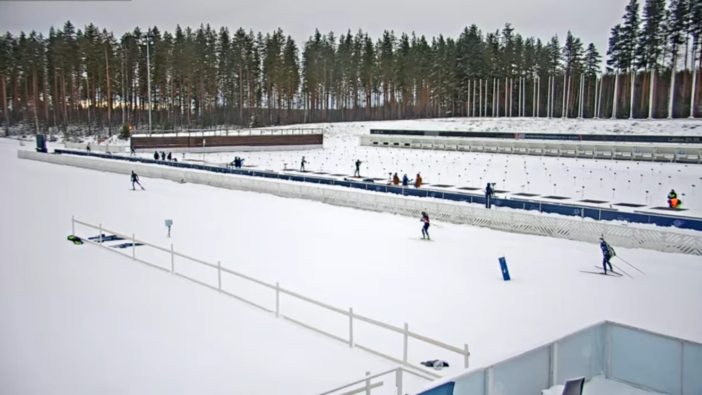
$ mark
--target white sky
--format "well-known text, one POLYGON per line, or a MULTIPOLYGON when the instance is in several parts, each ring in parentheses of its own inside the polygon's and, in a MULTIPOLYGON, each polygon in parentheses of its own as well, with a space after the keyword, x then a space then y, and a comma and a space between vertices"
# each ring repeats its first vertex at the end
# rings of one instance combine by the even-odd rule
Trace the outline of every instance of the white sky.
POLYGON ((327 0, 267 0, 263 1, 219 0, 199 0, 195 2, 179 0, 94 1, 0 1, 0 31, 15 32, 36 30, 47 33, 50 26, 61 26, 69 19, 79 28, 91 22, 114 32, 117 36, 137 26, 144 28, 155 24, 159 29, 173 31, 176 25, 196 27, 203 23, 218 28, 226 25, 231 31, 241 27, 269 33, 279 27, 299 41, 305 40, 318 28, 323 32, 334 31, 338 36, 350 28, 354 34, 358 27, 370 33, 375 39, 386 29, 409 33, 413 31, 430 37, 440 34, 456 37, 465 26, 475 23, 485 32, 500 29, 509 21, 522 36, 535 36, 545 41, 555 34, 563 39, 569 29, 586 44, 594 42, 604 56, 610 28, 620 20, 627 0, 437 0, 430 1, 410 0, 364 0, 336 2, 327 0))

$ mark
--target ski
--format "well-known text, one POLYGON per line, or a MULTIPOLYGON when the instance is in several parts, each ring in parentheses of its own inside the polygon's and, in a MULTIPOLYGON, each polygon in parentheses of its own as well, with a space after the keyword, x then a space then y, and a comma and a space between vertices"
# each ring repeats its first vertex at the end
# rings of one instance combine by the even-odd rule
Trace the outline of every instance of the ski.
MULTIPOLYGON (((623 274, 613 270, 609 270, 608 272, 612 273, 619 276, 623 276, 623 274)), ((594 266, 595 268, 600 269, 602 268, 599 266, 594 266)))
POLYGON ((596 272, 580 270, 580 272, 584 273, 601 275, 606 276, 616 277, 620 277, 620 276, 612 274, 601 272, 596 272))
POLYGON ((425 241, 432 242, 436 240, 431 239, 415 238, 411 238, 411 240, 425 241))

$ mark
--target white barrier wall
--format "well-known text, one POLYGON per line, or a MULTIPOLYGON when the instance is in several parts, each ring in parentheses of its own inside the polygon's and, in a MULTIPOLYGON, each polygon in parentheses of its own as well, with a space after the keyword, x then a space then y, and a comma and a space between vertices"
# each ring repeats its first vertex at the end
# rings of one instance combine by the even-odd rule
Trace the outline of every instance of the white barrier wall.
MULTIPOLYGON (((94 144, 90 144, 91 151, 100 152, 106 152, 119 153, 130 152, 130 149, 128 145, 111 145, 107 144, 103 145, 94 144)), ((87 143, 64 142, 65 148, 70 149, 86 150, 87 143)))
POLYGON ((361 138, 361 145, 389 148, 421 149, 510 154, 600 159, 630 160, 641 161, 660 161, 690 163, 702 163, 702 145, 616 143, 605 143, 529 140, 474 139, 460 138, 438 137, 364 135, 361 138))
POLYGON ((430 199, 415 198, 329 186, 312 186, 290 181, 271 180, 155 165, 65 155, 47 154, 21 150, 17 152, 19 158, 123 174, 128 174, 133 170, 143 177, 159 178, 177 181, 184 180, 188 182, 232 189, 268 193, 283 197, 306 199, 341 206, 417 217, 425 210, 432 213, 436 220, 484 227, 504 231, 596 243, 603 234, 612 245, 627 248, 641 248, 667 252, 702 255, 702 236, 653 228, 640 228, 586 219, 581 219, 508 210, 489 210, 459 203, 437 201, 430 199))

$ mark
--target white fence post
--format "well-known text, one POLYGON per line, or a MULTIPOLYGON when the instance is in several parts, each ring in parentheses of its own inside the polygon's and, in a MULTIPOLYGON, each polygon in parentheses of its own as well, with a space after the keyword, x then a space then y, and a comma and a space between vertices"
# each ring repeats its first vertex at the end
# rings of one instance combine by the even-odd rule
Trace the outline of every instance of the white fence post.
POLYGON ((403 388, 403 371, 401 367, 398 367, 395 372, 396 374, 396 381, 397 395, 404 395, 403 388))
POLYGON ((352 349, 354 346, 354 340, 353 321, 353 308, 349 308, 349 344, 352 349))
MULTIPOLYGON (((366 395, 370 395, 371 393, 370 379, 367 379, 366 382, 366 388, 365 386, 366 391, 366 395)), ((371 372, 367 371, 366 374, 366 376, 370 376, 371 372)))
POLYGON ((99 241, 102 246, 103 241, 102 232, 102 225, 100 222, 99 227, 99 241))
POLYGON ((132 257, 134 261, 136 258, 136 247, 135 238, 135 234, 133 234, 132 237, 132 257))
POLYGON ((464 344, 464 353, 465 351, 464 358, 464 368, 468 368, 469 366, 469 358, 470 354, 469 351, 468 344, 464 344))
POLYGON ((171 254, 171 271, 172 275, 175 271, 174 268, 174 248, 172 242, 170 246, 171 254))
POLYGON ((217 262, 218 268, 218 288, 221 292, 222 289, 221 270, 221 262, 219 261, 217 262))
POLYGON ((75 220, 73 214, 72 216, 72 235, 76 236, 75 235, 75 220))
POLYGON ((280 303, 280 289, 279 282, 276 282, 276 317, 279 317, 280 303))
POLYGON ((403 359, 403 364, 406 365, 408 364, 408 323, 404 323, 404 332, 403 334, 404 338, 403 359))

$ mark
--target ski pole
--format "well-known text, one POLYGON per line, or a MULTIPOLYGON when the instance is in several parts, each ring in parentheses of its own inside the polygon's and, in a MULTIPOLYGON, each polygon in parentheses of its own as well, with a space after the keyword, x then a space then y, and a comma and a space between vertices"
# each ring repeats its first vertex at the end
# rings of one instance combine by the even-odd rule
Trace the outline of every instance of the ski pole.
POLYGON ((626 272, 624 271, 619 267, 613 264, 611 265, 614 267, 619 271, 629 277, 633 279, 633 277, 626 272))
POLYGON ((631 264, 625 260, 617 256, 616 256, 618 259, 632 267, 638 271, 643 274, 645 274, 644 272, 639 269, 635 266, 631 264))

